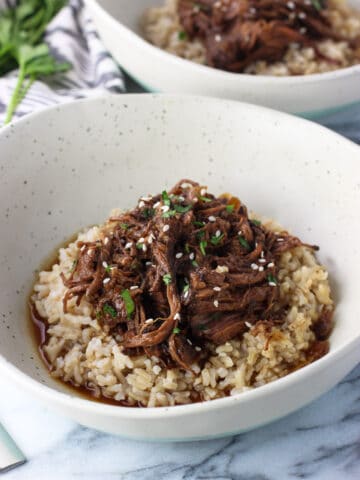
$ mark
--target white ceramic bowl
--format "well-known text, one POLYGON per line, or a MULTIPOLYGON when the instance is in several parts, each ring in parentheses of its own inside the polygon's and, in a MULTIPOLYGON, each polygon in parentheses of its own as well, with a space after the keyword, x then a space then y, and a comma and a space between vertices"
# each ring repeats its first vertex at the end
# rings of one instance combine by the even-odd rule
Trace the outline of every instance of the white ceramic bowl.
POLYGON ((263 424, 297 409, 335 385, 359 360, 360 334, 360 313, 358 271, 360 260, 358 207, 360 203, 360 151, 357 146, 324 128, 300 119, 262 108, 235 102, 185 96, 129 95, 77 102, 38 113, 0 131, 0 306, 0 373, 49 406, 86 425, 133 438, 183 440, 228 434, 263 424), (103 221, 113 207, 132 207, 140 195, 169 187, 182 177, 190 177, 206 184, 216 193, 227 191, 238 195, 254 210, 277 219, 306 241, 321 245, 320 258, 329 268, 337 299, 336 324, 332 337, 330 353, 315 363, 273 383, 238 396, 185 406, 150 409, 134 409, 107 405, 83 399, 50 377, 39 358, 29 333, 27 313, 27 297, 34 278, 33 273, 55 248, 80 228, 103 221))
MULTIPOLYGON (((166 0, 86 0, 97 29, 105 45, 117 61, 133 78, 151 92, 198 94, 249 102, 312 118, 321 116, 360 102, 360 65, 326 73, 307 76, 288 77, 258 76, 225 72, 197 64, 177 57, 149 44, 141 36, 139 20, 144 11, 148 7, 162 4, 166 0)), ((360 0, 350 0, 349 3, 360 10, 360 0)))

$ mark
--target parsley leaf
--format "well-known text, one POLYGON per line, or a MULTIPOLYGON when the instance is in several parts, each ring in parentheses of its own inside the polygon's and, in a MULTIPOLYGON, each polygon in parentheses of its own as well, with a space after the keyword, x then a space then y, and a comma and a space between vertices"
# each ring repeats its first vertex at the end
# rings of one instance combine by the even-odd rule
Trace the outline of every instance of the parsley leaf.
POLYGON ((162 198, 164 205, 169 206, 170 206, 171 202, 167 192, 164 190, 162 193, 162 198))
POLYGON ((121 296, 124 302, 124 303, 128 318, 131 318, 131 316, 135 310, 135 305, 133 301, 129 290, 127 289, 126 289, 121 292, 121 296))
POLYGON ((205 250, 207 246, 207 241, 201 241, 200 244, 200 249, 201 253, 205 256, 206 254, 206 250, 205 250))
POLYGON ((233 204, 230 204, 226 206, 226 210, 228 213, 232 213, 235 207, 233 204))
POLYGON ((248 250, 252 249, 251 248, 249 244, 245 238, 239 235, 239 241, 242 246, 248 250))
POLYGON ((191 210, 192 206, 191 203, 190 205, 184 206, 178 205, 174 205, 174 210, 179 213, 185 213, 191 210))
POLYGON ((103 307, 103 311, 104 313, 109 315, 113 318, 115 318, 117 316, 117 312, 114 307, 106 303, 103 307))
POLYGON ((164 285, 169 285, 171 283, 172 279, 171 273, 170 275, 169 273, 164 275, 163 276, 163 282, 166 284, 164 285))
POLYGON ((215 246, 219 244, 222 240, 224 236, 224 233, 223 233, 218 236, 214 235, 215 236, 212 236, 210 240, 213 245, 215 246))
POLYGON ((179 327, 175 327, 173 330, 174 335, 175 334, 179 334, 181 331, 179 327))

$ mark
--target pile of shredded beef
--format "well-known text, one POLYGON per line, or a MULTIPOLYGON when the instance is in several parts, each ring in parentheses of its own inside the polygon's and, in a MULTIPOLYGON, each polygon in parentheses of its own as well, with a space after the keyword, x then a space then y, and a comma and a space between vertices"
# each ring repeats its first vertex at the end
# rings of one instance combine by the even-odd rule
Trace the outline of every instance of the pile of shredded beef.
MULTIPOLYGON (((140 199, 136 208, 110 220, 104 239, 91 243, 79 243, 79 256, 69 277, 62 276, 64 284, 68 289, 63 301, 65 312, 70 298, 76 297, 79 304, 83 296, 93 305, 95 314, 104 330, 112 334, 128 353, 136 354, 145 351, 147 355, 159 357, 167 366, 176 365, 188 370, 194 362, 204 360, 208 357, 207 343, 220 344, 235 337, 240 338, 243 333, 259 322, 269 327, 285 322, 286 306, 279 308, 279 289, 277 277, 279 255, 303 243, 285 232, 274 233, 263 227, 259 221, 249 219, 247 209, 237 198, 227 195, 216 197, 208 193, 205 188, 190 180, 182 180, 168 192, 140 199)), ((323 339, 328 336, 331 320, 323 318, 319 326, 321 331, 318 338, 323 339)))
POLYGON ((316 49, 316 42, 323 39, 345 40, 341 36, 335 33, 325 13, 327 5, 326 0, 202 0, 195 1, 188 0, 179 0, 178 7, 179 18, 186 34, 191 38, 198 38, 204 43, 206 50, 207 64, 213 67, 234 72, 242 72, 247 66, 256 61, 261 60, 271 62, 280 61, 291 43, 314 47, 319 57, 326 58, 316 49))

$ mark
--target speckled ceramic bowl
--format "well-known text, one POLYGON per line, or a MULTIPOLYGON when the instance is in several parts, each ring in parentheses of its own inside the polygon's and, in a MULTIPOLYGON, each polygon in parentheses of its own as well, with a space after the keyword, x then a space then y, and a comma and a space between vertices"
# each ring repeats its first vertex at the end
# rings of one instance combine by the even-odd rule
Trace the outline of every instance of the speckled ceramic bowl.
POLYGON ((356 240, 360 233, 360 151, 358 147, 330 131, 302 120, 262 108, 234 102, 202 98, 174 96, 128 95, 79 102, 51 109, 24 119, 0 131, 0 306, 0 373, 47 405, 86 425, 133 438, 183 440, 223 435, 255 427, 293 411, 317 397, 337 383, 359 360, 360 334, 360 313, 358 271, 360 248, 356 240), (254 210, 277 219, 306 241, 321 245, 320 258, 329 268, 337 299, 336 324, 332 337, 330 353, 315 363, 271 384, 233 397, 185 406, 151 409, 132 409, 102 404, 81 398, 49 376, 37 353, 29 331, 27 297, 34 278, 33 273, 56 247, 82 227, 102 221, 114 206, 131 207, 144 192, 157 192, 183 177, 190 177, 206 184, 216 193, 227 191, 236 193, 254 210))
MULTIPOLYGON (((350 106, 360 102, 360 65, 320 74, 287 77, 259 76, 231 73, 203 66, 168 53, 152 45, 143 39, 139 21, 147 7, 163 5, 166 0, 85 0, 101 38, 118 63, 147 90, 168 93, 182 93, 206 95, 249 102, 312 118, 319 117, 350 106)), ((360 11, 360 0, 348 0, 349 4, 360 11)))

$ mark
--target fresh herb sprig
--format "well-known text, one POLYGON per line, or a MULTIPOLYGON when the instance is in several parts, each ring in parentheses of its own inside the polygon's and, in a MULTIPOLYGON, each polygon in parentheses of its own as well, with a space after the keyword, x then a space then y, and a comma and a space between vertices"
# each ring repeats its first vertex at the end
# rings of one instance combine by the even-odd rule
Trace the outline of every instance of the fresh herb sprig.
POLYGON ((5 117, 5 124, 10 122, 17 108, 24 98, 35 80, 41 77, 68 70, 72 65, 64 62, 58 63, 52 55, 47 45, 43 40, 46 28, 52 19, 67 2, 67 0, 21 0, 12 8, 8 8, 1 12, 0 21, 0 77, 17 68, 19 69, 17 82, 8 105, 5 117))

